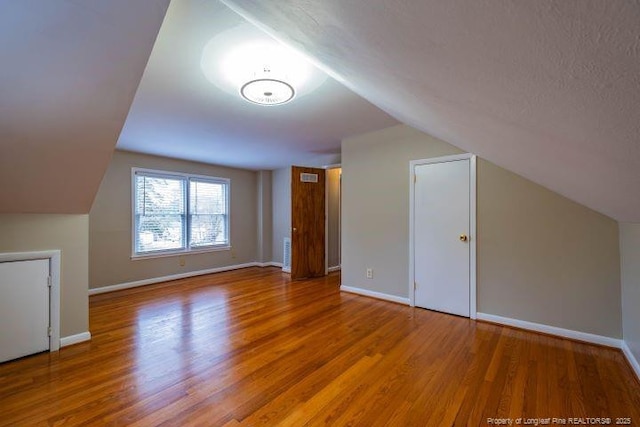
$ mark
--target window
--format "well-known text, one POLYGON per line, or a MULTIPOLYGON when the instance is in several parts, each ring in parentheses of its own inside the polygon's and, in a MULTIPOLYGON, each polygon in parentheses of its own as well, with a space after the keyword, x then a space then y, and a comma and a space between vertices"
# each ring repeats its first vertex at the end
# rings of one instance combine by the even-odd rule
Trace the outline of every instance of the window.
POLYGON ((133 257, 170 254, 194 251, 202 251, 229 247, 229 179, 224 179, 133 168, 132 172, 133 182, 133 257))

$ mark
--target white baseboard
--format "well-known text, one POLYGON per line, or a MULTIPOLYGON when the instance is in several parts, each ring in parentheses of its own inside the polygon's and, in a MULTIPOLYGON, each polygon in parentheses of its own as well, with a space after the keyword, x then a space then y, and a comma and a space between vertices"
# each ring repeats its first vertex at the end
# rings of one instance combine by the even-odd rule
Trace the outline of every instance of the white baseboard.
POLYGON ((279 262, 271 261, 272 262, 256 263, 257 266, 262 267, 275 267, 283 269, 284 272, 290 272, 290 269, 288 269, 288 270, 284 268, 283 263, 279 262))
POLYGON ((282 268, 282 263, 276 262, 256 262, 255 265, 259 267, 277 267, 282 268))
POLYGON ((622 341, 622 350, 627 359, 635 372, 635 373, 639 380, 640 380, 640 364, 638 360, 634 355, 631 350, 628 346, 626 342, 622 341))
POLYGON ((291 268, 289 267, 284 267, 283 265, 282 270, 283 272, 287 273, 291 273, 291 268))
POLYGON ((194 271, 171 275, 135 281, 119 284, 90 289, 89 290, 89 295, 93 295, 105 293, 142 286, 168 281, 175 280, 202 275, 234 270, 250 267, 261 266, 262 263, 253 262, 227 266, 203 270, 194 271))
POLYGON ((503 325, 539 332, 547 334, 600 345, 622 349, 622 340, 604 336, 561 328, 542 324, 504 317, 483 313, 477 313, 477 320, 480 320, 503 325))
POLYGON ((337 266, 328 267, 328 270, 326 270, 330 273, 331 272, 339 271, 341 270, 341 266, 339 265, 337 266))
POLYGON ((89 331, 65 337, 60 338, 60 347, 64 347, 83 342, 91 340, 91 335, 89 331))
POLYGON ((352 293, 365 296, 374 298, 393 302, 405 305, 411 304, 409 298, 405 298, 387 294, 369 290, 349 286, 341 285, 340 287, 340 291, 352 293))

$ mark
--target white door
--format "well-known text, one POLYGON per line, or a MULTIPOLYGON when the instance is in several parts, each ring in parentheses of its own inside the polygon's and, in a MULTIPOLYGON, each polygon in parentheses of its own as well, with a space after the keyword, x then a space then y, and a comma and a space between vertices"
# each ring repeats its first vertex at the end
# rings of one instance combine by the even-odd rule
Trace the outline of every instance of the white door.
POLYGON ((419 165, 415 165, 414 206, 414 255, 415 305, 426 308, 467 317, 470 315, 470 247, 469 243, 470 225, 470 159, 459 160, 419 165))
POLYGON ((49 259, 44 259, 6 262, 0 262, 0 362, 10 360, 38 352, 49 350, 49 289, 48 285, 49 269, 49 259))

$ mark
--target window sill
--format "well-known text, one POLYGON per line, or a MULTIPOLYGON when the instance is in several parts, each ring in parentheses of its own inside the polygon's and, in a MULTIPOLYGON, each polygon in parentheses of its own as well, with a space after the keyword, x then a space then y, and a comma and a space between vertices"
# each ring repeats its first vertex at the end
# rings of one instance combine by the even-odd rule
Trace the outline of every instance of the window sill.
POLYGON ((225 251, 231 250, 231 245, 225 245, 223 246, 214 246, 188 250, 163 251, 141 254, 135 254, 131 255, 130 259, 134 261, 137 260, 141 260, 159 258, 180 256, 200 254, 212 252, 225 251))

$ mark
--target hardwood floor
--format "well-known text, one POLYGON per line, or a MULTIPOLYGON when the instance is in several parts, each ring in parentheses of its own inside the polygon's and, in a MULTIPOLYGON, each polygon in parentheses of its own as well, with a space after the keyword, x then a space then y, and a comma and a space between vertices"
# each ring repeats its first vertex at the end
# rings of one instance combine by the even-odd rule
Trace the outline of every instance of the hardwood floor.
POLYGON ((92 341, 0 365, 0 425, 21 426, 48 425, 207 426, 310 425, 415 426, 488 425, 488 418, 523 418, 531 424, 544 418, 610 417, 612 426, 621 417, 640 425, 640 384, 619 350, 580 343, 338 292, 339 275, 291 283, 277 268, 251 268, 94 296, 89 300, 92 341))

